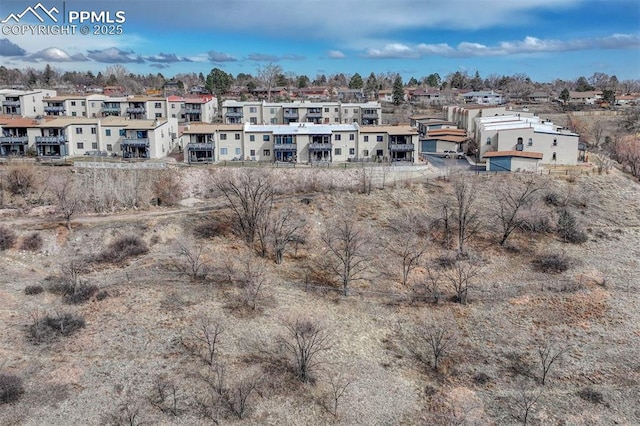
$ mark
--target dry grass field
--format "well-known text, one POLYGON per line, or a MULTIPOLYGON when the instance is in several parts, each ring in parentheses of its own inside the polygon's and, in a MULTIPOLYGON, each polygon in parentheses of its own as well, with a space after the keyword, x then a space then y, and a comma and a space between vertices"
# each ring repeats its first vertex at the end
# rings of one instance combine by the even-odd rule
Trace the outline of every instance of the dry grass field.
POLYGON ((389 177, 383 190, 379 181, 366 191, 357 170, 327 171, 313 177, 305 170, 278 170, 273 216, 286 211, 305 222, 297 242, 286 247, 282 264, 276 264, 270 245, 264 259, 233 230, 237 221, 216 185, 229 170, 192 169, 180 171, 182 190, 191 206, 137 208, 110 214, 75 214, 70 229, 44 207, 4 210, 3 226, 16 232, 19 240, 0 254, 0 373, 21 377, 24 392, 17 401, 0 404, 0 425, 190 424, 498 425, 509 424, 556 425, 640 425, 640 185, 618 172, 587 176, 534 176, 538 199, 528 217, 548 218, 547 227, 533 231, 517 228, 501 246, 495 194, 513 182, 510 176, 465 175, 461 178, 472 186, 478 229, 468 238, 466 254, 456 258, 456 232, 446 248, 441 208, 454 194, 455 182, 418 177, 402 181, 389 177), (330 273, 329 235, 344 221, 352 221, 362 235, 362 269, 344 297, 339 277, 330 273), (322 337, 307 382, 300 380, 285 343, 292 341, 287 327, 296 321, 309 320, 322 337), (33 325, 48 316, 59 319, 68 312, 84 319, 84 327, 64 335, 34 338, 33 325), (70 262, 76 266, 75 282, 98 286, 83 303, 74 303, 51 291, 56 282, 70 278, 70 262), (560 208, 570 211, 587 240, 579 245, 566 242, 555 233, 560 208), (468 304, 457 303, 451 280, 457 264, 475 267, 468 281, 468 304), (400 251, 412 244, 424 248, 404 284, 400 251), (542 257, 560 258, 567 270, 543 273, 533 262, 542 257), (202 325, 221 327, 212 358, 203 340, 202 325), (185 253, 196 254, 209 273, 193 279, 185 253), (148 250, 127 257, 129 246, 110 246, 126 237, 140 237, 136 242, 148 250), (35 250, 21 250, 21 241, 35 232, 43 239, 35 250), (441 332, 439 367, 433 368, 433 340, 441 332), (437 279, 437 296, 424 292, 432 278, 437 279), (26 286, 43 286, 40 294, 25 295, 26 286), (414 231, 402 229, 409 221, 414 231))

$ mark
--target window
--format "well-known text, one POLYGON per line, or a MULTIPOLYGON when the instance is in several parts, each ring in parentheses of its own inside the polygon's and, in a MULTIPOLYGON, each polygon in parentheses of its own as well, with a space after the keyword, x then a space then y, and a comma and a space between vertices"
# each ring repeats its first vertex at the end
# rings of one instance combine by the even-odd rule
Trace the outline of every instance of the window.
POLYGON ((176 114, 171 114, 172 119, 173 118, 176 118, 176 114))
POLYGON ((364 137, 364 142, 368 142, 369 141, 369 137, 370 136, 366 135, 364 137))
POLYGON ((107 151, 111 152, 113 148, 112 145, 113 144, 107 144, 106 147, 107 151))
POLYGON ((90 104, 93 109, 95 107, 95 103, 94 102, 90 102, 92 103, 90 104))
POLYGON ((250 156, 254 157, 256 155, 255 151, 256 153, 255 149, 251 149, 253 150, 250 150, 250 156))
POLYGON ((354 134, 350 134, 349 136, 349 140, 351 141, 355 140, 355 136, 354 134))
POLYGON ((369 150, 363 150, 363 155, 364 157, 368 157, 369 155, 369 150))
POLYGON ((97 128, 93 127, 91 129, 91 134, 96 134, 97 132, 97 128))
POLYGON ((276 118, 271 118, 270 120, 270 124, 278 124, 278 119, 276 118))
POLYGON ((97 150, 98 148, 98 143, 96 142, 92 142, 92 148, 93 150, 97 150))
POLYGON ((79 127, 78 126, 75 130, 75 133, 78 134, 83 134, 83 129, 79 127))
POLYGON ((249 112, 252 113, 256 113, 257 111, 256 107, 249 107, 249 112))
POLYGON ((334 137, 334 138, 336 141, 340 141, 341 140, 341 136, 340 134, 336 134, 334 137))
POLYGON ((175 109, 175 104, 171 104, 171 108, 174 109, 175 109))
POLYGON ((221 133, 220 136, 220 140, 226 140, 227 138, 227 134, 225 133, 221 133))
POLYGON ((517 139, 516 150, 519 151, 523 151, 523 139, 524 138, 520 137, 518 138, 517 139))
POLYGON ((155 104, 155 108, 159 109, 160 107, 161 109, 161 104, 160 102, 156 102, 155 104))
POLYGON ((276 108, 270 108, 270 114, 272 115, 277 113, 277 112, 276 108))
POLYGON ((257 124, 257 118, 255 117, 250 117, 250 124, 254 124, 253 125, 257 124))
POLYGON ((348 112, 348 110, 346 109, 344 109, 344 114, 347 114, 348 112))
POLYGON ((266 149, 264 150, 263 151, 263 156, 268 157, 270 157, 270 150, 266 149))
POLYGON ((339 123, 339 119, 340 118, 336 117, 334 118, 334 122, 339 123))
POLYGON ((162 117, 162 113, 155 113, 155 118, 160 118, 162 117))
POLYGON ((254 142, 255 140, 255 135, 251 135, 250 134, 249 139, 250 142, 254 142))
POLYGON ((240 134, 238 133, 237 132, 234 136, 235 140, 240 140, 240 134))
POLYGON ((534 139, 530 138, 528 140, 528 146, 532 146, 533 144, 533 140, 534 139))
POLYGON ((488 137, 487 136, 486 145, 491 145, 491 139, 492 138, 488 137))
POLYGON ((377 135, 376 137, 376 141, 378 142, 382 142, 383 140, 383 136, 381 135, 377 135))
POLYGON ((552 161, 556 161, 557 159, 557 157, 556 152, 553 152, 552 157, 552 161))
POLYGON ((120 129, 119 132, 119 136, 123 137, 126 136, 126 130, 124 129, 120 129))
POLYGON ((241 148, 237 147, 235 149, 235 154, 237 155, 241 155, 241 148))
POLYGON ((83 142, 77 142, 77 149, 82 150, 80 149, 84 149, 84 145, 83 142))
POLYGON ((380 150, 376 150, 376 156, 381 157, 383 157, 384 153, 383 150, 379 149, 380 150))
POLYGON ((263 135, 263 140, 264 142, 268 142, 270 139, 269 135, 263 135))
POLYGON ((329 108, 327 106, 325 109, 324 107, 324 112, 327 113, 329 112, 329 108))
POLYGON ((337 155, 341 155, 341 148, 335 148, 334 151, 334 155, 339 156, 337 155))
POLYGON ((111 129, 106 129, 105 132, 105 136, 111 136, 111 129))
POLYGON ((555 138, 554 137, 553 144, 551 145, 556 146, 557 146, 557 139, 555 138))
POLYGON ((70 102, 71 106, 76 106, 76 101, 72 101, 70 102))
POLYGON ((81 101, 81 106, 85 106, 86 105, 85 101, 81 101))
POLYGON ((220 151, 221 155, 227 155, 228 151, 227 153, 227 148, 221 148, 220 151))
POLYGON ((349 148, 349 155, 355 155, 355 148, 349 148))
POLYGON ((73 115, 74 117, 78 115, 77 114, 74 110, 72 113, 72 117, 73 115))
POLYGON ((339 108, 335 108, 334 111, 336 113, 340 112, 339 111, 339 108))

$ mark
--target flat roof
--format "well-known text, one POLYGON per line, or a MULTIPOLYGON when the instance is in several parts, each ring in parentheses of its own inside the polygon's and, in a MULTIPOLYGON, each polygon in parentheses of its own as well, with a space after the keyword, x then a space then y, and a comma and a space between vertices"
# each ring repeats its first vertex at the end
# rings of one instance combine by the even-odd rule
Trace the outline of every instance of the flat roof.
POLYGON ((443 135, 437 135, 433 136, 430 134, 420 140, 437 140, 449 142, 461 143, 470 139, 472 138, 470 138, 465 136, 443 135))
POLYGON ((303 123, 291 123, 288 125, 254 125, 246 123, 244 128, 246 132, 269 132, 275 134, 330 134, 335 131, 357 131, 358 129, 357 125, 351 124, 325 124, 303 123))
POLYGON ((217 131, 243 131, 243 124, 220 124, 198 123, 190 123, 188 127, 183 132, 183 134, 211 134, 217 131))
POLYGON ((510 151, 499 151, 487 152, 482 156, 486 158, 501 157, 514 157, 536 159, 543 159, 543 154, 538 152, 534 152, 518 151, 508 150, 510 151))
POLYGON ((418 130, 408 125, 402 126, 364 126, 360 127, 360 133, 387 133, 391 135, 397 135, 418 134, 418 130))

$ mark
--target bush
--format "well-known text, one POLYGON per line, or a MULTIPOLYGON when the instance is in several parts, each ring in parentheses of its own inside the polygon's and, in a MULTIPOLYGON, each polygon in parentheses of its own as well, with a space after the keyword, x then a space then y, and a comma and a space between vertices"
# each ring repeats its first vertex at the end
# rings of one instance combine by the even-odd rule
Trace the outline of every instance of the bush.
POLYGON ((42 317, 36 315, 33 322, 28 329, 28 334, 31 339, 37 343, 53 341, 60 336, 68 336, 85 327, 85 322, 83 317, 70 313, 61 313, 63 314, 49 315, 42 317))
POLYGON ((17 239, 17 233, 11 229, 4 226, 0 226, 0 250, 7 250, 13 247, 17 239))
POLYGON ((593 389, 589 388, 583 388, 576 393, 582 399, 586 401, 590 402, 594 404, 599 404, 606 405, 603 397, 602 393, 593 389))
POLYGON ((97 301, 101 301, 109 297, 111 295, 105 290, 101 291, 96 294, 96 299, 97 301))
POLYGON ((41 285, 29 285, 25 287, 24 292, 27 295, 36 295, 41 293, 45 290, 44 289, 41 285))
POLYGON ((38 251, 42 249, 43 245, 43 239, 40 234, 36 233, 32 233, 22 239, 20 246, 20 250, 31 251, 38 251))
POLYGON ((585 232, 580 229, 574 216, 568 210, 564 209, 559 214, 557 229, 558 235, 566 242, 577 244, 581 244, 587 241, 588 238, 585 232))
POLYGON ((22 380, 20 377, 10 374, 0 374, 0 404, 10 403, 15 401, 19 399, 22 395, 24 393, 24 389, 22 380))
POLYGON ((63 295, 63 302, 70 304, 81 304, 91 299, 98 291, 98 287, 95 285, 83 284, 75 286, 74 291, 69 294, 63 295))
POLYGON ((111 242, 99 255, 93 257, 93 261, 100 263, 121 263, 130 258, 146 254, 149 250, 146 244, 142 238, 138 236, 122 236, 111 242))
POLYGON ((167 171, 169 170, 160 172, 158 176, 156 176, 152 184, 154 195, 158 202, 158 205, 169 206, 173 206, 180 200, 182 193, 181 183, 179 178, 174 171, 167 171))
POLYGON ((533 262, 535 269, 541 272, 548 273, 561 273, 569 269, 571 265, 571 260, 563 254, 543 254, 538 256, 533 262))
POLYGON ((227 218, 210 218, 195 225, 193 229, 193 234, 195 238, 204 239, 209 239, 220 236, 226 236, 232 234, 232 224, 227 218))
POLYGON ((10 193, 14 195, 20 195, 25 196, 36 183, 36 175, 33 167, 23 166, 18 166, 9 170, 6 176, 7 188, 10 193))
POLYGON ((557 193, 553 192, 550 192, 545 195, 543 199, 544 199, 545 204, 552 206, 558 207, 562 205, 562 203, 560 200, 560 198, 557 193))

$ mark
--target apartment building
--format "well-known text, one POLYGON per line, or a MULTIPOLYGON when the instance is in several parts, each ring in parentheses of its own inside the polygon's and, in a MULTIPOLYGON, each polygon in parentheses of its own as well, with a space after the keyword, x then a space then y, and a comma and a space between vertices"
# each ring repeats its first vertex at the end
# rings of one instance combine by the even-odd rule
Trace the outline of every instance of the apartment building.
POLYGON ((24 117, 36 117, 44 115, 44 108, 43 99, 46 97, 56 96, 56 90, 39 89, 30 91, 7 89, 0 89, 0 102, 2 109, 0 113, 4 115, 12 115, 24 117))
POLYGON ((185 152, 185 161, 192 163, 242 160, 250 161, 296 162, 301 163, 365 161, 413 162, 417 158, 418 138, 417 130, 409 126, 361 126, 356 123, 344 124, 322 124, 307 122, 301 122, 277 125, 251 124, 227 124, 219 125, 199 123, 192 124, 182 133, 186 143, 185 152))
POLYGON ((121 117, 90 118, 86 117, 58 116, 38 119, 0 117, 0 127, 2 134, 0 138, 0 156, 26 155, 30 149, 39 157, 62 157, 83 155, 98 151, 128 158, 142 158, 147 159, 164 157, 172 150, 177 142, 178 123, 175 119, 167 120, 131 120, 121 117))
MULTIPOLYGON (((503 115, 508 113, 506 106, 477 105, 453 106, 445 106, 444 109, 446 120, 455 124, 460 128, 467 130, 472 135, 475 131, 475 119, 479 118, 503 115)), ((532 115, 534 114, 522 113, 524 115, 532 115)))
MULTIPOLYGON (((525 117, 513 114, 500 116, 476 118, 475 140, 479 148, 479 157, 482 161, 485 157, 492 158, 500 157, 505 161, 515 158, 529 158, 534 159, 540 164, 569 165, 577 165, 579 156, 579 135, 564 129, 536 116, 525 117)), ((499 160, 493 160, 495 166, 499 160)))
POLYGON ((380 104, 376 102, 362 103, 320 102, 299 101, 283 103, 268 103, 263 101, 243 102, 228 100, 222 103, 222 116, 225 124, 240 124, 247 123, 256 125, 261 124, 270 124, 274 125, 296 123, 301 122, 319 124, 349 124, 353 122, 364 125, 377 125, 381 123, 382 114, 380 104))

